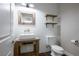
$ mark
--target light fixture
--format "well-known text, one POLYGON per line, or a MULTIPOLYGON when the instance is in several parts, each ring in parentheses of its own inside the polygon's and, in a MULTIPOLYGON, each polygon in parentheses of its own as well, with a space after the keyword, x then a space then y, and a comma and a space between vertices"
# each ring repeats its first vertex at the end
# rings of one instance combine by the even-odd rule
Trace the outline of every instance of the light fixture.
POLYGON ((34 4, 29 4, 29 7, 32 8, 34 7, 34 4))
POLYGON ((31 8, 35 7, 34 4, 30 3, 21 3, 21 5, 26 7, 31 8))
POLYGON ((31 8, 35 7, 34 6, 34 4, 28 3, 27 2, 26 7, 31 8))
POLYGON ((21 3, 21 5, 26 6, 26 3, 21 3))

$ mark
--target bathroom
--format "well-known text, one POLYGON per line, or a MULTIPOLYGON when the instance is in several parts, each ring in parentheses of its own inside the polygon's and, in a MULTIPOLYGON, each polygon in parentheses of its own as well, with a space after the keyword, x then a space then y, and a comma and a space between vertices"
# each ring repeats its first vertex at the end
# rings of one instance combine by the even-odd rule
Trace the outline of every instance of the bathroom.
MULTIPOLYGON (((51 46, 49 45, 52 45, 55 39, 56 43, 54 47, 53 45, 53 49, 55 47, 57 49, 62 50, 59 54, 59 56, 79 56, 79 48, 78 44, 79 44, 78 40, 79 35, 78 30, 79 32, 78 27, 79 20, 78 22, 79 16, 78 17, 79 13, 79 4, 73 3, 68 3, 70 4, 66 3, 67 4, 61 3, 63 4, 59 3, 3 3, 5 4, 0 4, 1 8, 0 6, 0 12, 3 12, 0 15, 0 27, 4 26, 3 27, 5 28, 0 29, 0 35, 2 35, 2 37, 0 37, 0 56, 15 56, 13 55, 17 53, 15 53, 18 48, 15 48, 13 47, 18 45, 15 45, 16 39, 16 38, 20 38, 21 39, 26 38, 37 37, 38 40, 39 38, 39 44, 37 43, 39 47, 40 48, 36 48, 40 51, 36 53, 39 53, 39 56, 58 56, 58 54, 55 55, 50 52, 53 52, 54 54, 54 51, 53 51, 51 46), (29 19, 33 20, 29 22, 27 21, 21 20, 24 19, 22 14, 24 14, 29 16, 28 18, 26 17, 28 20, 31 15, 31 18, 29 19), (49 20, 50 18, 50 22, 46 23, 48 18, 49 20), (54 40, 49 42, 50 37, 52 40, 54 40), (49 18, 46 17, 49 16, 49 18), (2 18, 3 20, 3 21, 1 20, 2 18), (6 25, 7 27, 7 28, 5 27, 6 25), (3 17, 6 16, 8 17, 3 17), (53 24, 52 22, 53 19, 53 24), (5 20, 6 18, 6 22, 5 20), (32 6, 29 6, 30 5, 32 6), (4 30, 5 29, 7 30, 4 30)), ((24 42, 25 45, 21 47, 21 52, 25 52, 23 53, 33 50, 33 46, 30 44, 26 45, 24 42)), ((23 54, 26 56, 27 56, 27 54, 23 54)), ((56 54, 57 52, 55 50, 56 54)), ((30 52, 29 54, 31 54, 30 52)))

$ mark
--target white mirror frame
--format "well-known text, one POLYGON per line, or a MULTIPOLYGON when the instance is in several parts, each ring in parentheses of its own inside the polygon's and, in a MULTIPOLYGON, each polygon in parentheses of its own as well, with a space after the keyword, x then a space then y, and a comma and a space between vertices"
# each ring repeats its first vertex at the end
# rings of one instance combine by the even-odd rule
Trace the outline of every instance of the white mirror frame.
POLYGON ((18 24, 27 25, 34 25, 35 23, 35 13, 29 12, 19 12, 18 15, 18 24), (26 15, 27 19, 25 20, 24 21, 22 14, 32 15, 31 19, 30 16, 28 17, 26 15), (28 19, 27 21, 28 18, 30 19, 32 20, 28 22, 28 19))

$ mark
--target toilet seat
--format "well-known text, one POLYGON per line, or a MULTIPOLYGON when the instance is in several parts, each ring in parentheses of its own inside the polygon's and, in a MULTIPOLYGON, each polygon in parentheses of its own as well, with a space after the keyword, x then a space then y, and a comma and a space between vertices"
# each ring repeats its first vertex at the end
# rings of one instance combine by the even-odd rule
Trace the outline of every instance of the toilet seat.
POLYGON ((51 48, 54 49, 61 51, 64 50, 63 48, 57 45, 52 45, 51 48))
POLYGON ((64 49, 61 47, 57 45, 52 45, 51 48, 54 52, 61 54, 65 53, 64 52, 64 49))

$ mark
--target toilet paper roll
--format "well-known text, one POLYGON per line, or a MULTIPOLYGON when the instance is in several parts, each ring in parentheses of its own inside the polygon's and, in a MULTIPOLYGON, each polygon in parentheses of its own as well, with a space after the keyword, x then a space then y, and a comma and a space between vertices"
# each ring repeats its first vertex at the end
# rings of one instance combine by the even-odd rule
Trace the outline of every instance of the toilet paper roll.
POLYGON ((78 40, 71 40, 72 43, 78 43, 78 40))
POLYGON ((72 43, 75 43, 75 40, 71 40, 72 43))

